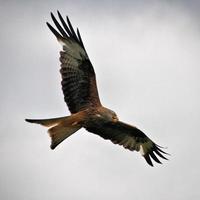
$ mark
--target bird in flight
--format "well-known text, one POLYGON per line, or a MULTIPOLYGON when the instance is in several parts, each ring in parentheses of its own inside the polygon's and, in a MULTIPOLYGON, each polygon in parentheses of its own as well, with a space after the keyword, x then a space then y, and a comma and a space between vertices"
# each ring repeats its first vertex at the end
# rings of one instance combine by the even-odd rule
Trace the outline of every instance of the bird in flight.
POLYGON ((139 151, 150 166, 154 166, 152 160, 161 164, 160 160, 157 158, 168 159, 162 154, 168 154, 161 149, 163 148, 155 143, 140 130, 134 126, 130 125, 119 120, 115 112, 103 106, 100 101, 96 83, 95 72, 85 48, 78 27, 76 33, 68 17, 64 20, 59 11, 58 12, 59 23, 53 14, 51 12, 51 17, 57 29, 57 30, 47 22, 47 25, 62 46, 62 51, 60 51, 60 57, 61 67, 60 71, 62 79, 61 83, 65 101, 72 115, 57 118, 45 119, 26 119, 27 122, 34 123, 49 127, 48 132, 51 138, 51 149, 53 149, 64 140, 83 127, 88 131, 100 136, 107 140, 111 140, 112 142, 132 151, 139 151))

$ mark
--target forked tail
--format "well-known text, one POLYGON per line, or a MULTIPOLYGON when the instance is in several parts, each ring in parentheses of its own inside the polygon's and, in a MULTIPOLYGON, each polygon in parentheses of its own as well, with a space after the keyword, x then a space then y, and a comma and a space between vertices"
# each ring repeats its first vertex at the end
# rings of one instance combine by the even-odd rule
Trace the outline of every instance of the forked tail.
POLYGON ((39 124, 44 126, 49 127, 48 132, 51 138, 51 149, 55 149, 55 147, 68 137, 77 131, 82 127, 81 122, 81 118, 74 115, 70 115, 72 116, 67 116, 58 118, 46 119, 26 119, 27 122, 39 124))

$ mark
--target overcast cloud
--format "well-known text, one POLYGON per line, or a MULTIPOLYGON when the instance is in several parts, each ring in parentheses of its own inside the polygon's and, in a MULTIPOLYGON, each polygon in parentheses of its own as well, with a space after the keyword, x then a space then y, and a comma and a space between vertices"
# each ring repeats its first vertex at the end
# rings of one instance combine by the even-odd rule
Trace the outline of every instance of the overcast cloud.
POLYGON ((0 155, 1 159, 0 170, 0 199, 7 200, 13 199, 44 200, 63 199, 80 200, 125 199, 130 200, 134 199, 141 200, 147 199, 164 200, 174 199, 179 200, 200 199, 199 184, 200 170, 199 144, 200 94, 199 63, 200 41, 200 29, 199 18, 200 2, 195 0, 187 1, 84 1, 6 1, 0 0, 0 54, 1 58, 0 75, 1 104, 0 155), (169 161, 163 161, 163 165, 157 165, 153 168, 149 167, 138 153, 128 151, 101 138, 85 131, 81 130, 66 140, 53 151, 49 148, 50 140, 44 127, 25 123, 23 118, 46 118, 70 115, 64 101, 60 85, 59 62, 58 57, 61 48, 53 35, 48 29, 45 22, 51 22, 50 11, 56 13, 57 8, 64 15, 68 15, 75 27, 79 27, 85 45, 96 72, 99 91, 102 103, 106 106, 116 111, 121 120, 135 125, 141 129, 158 144, 168 147, 166 151, 172 154, 169 161))

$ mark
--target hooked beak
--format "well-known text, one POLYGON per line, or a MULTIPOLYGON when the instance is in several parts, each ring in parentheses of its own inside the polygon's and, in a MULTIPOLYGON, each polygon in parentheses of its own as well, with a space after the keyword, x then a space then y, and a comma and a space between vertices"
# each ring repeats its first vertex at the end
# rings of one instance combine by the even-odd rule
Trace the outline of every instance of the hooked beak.
POLYGON ((117 116, 114 116, 112 119, 113 122, 117 122, 119 120, 117 116))

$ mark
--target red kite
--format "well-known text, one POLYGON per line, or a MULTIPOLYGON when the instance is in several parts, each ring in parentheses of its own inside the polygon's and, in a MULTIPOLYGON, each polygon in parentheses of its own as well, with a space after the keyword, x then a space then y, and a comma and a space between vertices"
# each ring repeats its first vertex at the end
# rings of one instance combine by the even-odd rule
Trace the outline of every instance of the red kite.
POLYGON ((62 77, 62 81, 61 83, 65 101, 71 113, 70 116, 48 119, 26 119, 27 122, 40 124, 44 126, 49 127, 48 131, 51 138, 51 149, 53 149, 65 139, 83 127, 88 131, 100 136, 105 139, 110 140, 115 144, 123 145, 121 146, 132 151, 140 151, 141 154, 145 159, 149 165, 153 166, 152 159, 158 163, 161 163, 158 156, 164 159, 168 159, 162 154, 167 154, 156 144, 142 132, 142 131, 135 127, 118 120, 118 118, 115 112, 103 106, 100 101, 97 88, 95 74, 94 70, 86 51, 80 34, 78 28, 76 34, 67 16, 66 23, 58 10, 58 14, 61 24, 60 24, 51 12, 52 19, 57 29, 54 29, 47 21, 47 25, 57 39, 62 45, 63 49, 60 53, 60 57, 61 67, 60 72, 62 77))

